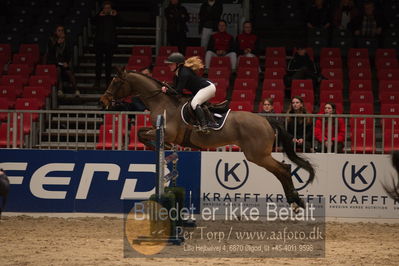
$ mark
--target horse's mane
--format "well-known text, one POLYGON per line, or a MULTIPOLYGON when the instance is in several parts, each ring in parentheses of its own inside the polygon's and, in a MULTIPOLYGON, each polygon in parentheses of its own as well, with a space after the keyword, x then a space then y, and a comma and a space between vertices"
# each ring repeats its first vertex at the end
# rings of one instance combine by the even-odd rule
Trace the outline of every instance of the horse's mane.
POLYGON ((172 94, 168 94, 168 93, 165 94, 174 100, 176 104, 181 104, 182 102, 186 102, 190 97, 183 95, 178 94, 174 88, 168 84, 154 78, 143 73, 132 70, 131 70, 127 72, 130 73, 132 73, 140 75, 150 80, 151 80, 161 87, 164 86, 165 86, 170 90, 172 91, 172 94))

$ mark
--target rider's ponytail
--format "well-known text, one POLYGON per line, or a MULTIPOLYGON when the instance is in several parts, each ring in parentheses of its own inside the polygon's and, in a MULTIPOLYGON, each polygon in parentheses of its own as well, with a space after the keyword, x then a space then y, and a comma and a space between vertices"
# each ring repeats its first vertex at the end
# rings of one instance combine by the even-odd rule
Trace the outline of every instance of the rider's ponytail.
POLYGON ((189 67, 190 68, 194 71, 198 71, 204 68, 204 65, 201 59, 197 56, 193 56, 185 60, 184 65, 185 67, 189 67))

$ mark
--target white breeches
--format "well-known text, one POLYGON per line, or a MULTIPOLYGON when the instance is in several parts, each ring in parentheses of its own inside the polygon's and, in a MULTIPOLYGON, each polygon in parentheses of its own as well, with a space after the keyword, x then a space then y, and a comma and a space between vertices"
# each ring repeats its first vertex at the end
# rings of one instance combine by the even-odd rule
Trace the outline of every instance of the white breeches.
POLYGON ((212 82, 210 85, 198 91, 196 95, 193 98, 191 102, 191 106, 195 111, 196 106, 199 105, 203 104, 205 102, 215 96, 216 90, 216 88, 214 84, 212 82))

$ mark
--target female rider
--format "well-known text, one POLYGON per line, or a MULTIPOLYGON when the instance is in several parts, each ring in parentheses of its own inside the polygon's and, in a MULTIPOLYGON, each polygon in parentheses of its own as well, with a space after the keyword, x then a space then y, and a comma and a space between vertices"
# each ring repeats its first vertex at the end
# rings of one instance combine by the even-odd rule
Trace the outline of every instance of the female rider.
MULTIPOLYGON (((198 57, 191 57, 186 60, 181 53, 172 53, 165 62, 167 63, 171 71, 175 72, 174 81, 175 87, 178 93, 182 93, 184 88, 190 90, 194 96, 191 102, 191 106, 195 113, 200 125, 199 131, 204 132, 208 132, 208 122, 206 121, 205 114, 201 106, 204 103, 215 96, 216 88, 214 84, 208 80, 195 73, 204 67, 202 60, 198 57)), ((165 93, 167 91, 167 87, 162 87, 162 91, 165 93)))

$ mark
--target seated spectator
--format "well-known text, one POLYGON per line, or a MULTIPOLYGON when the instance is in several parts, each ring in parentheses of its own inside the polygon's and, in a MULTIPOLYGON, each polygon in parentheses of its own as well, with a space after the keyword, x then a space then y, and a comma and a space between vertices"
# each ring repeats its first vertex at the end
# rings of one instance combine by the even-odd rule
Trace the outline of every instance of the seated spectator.
MULTIPOLYGON (((47 48, 43 60, 43 64, 53 64, 57 66, 58 77, 62 77, 62 75, 66 75, 68 77, 72 87, 75 91, 76 96, 81 95, 77 87, 76 79, 72 69, 71 61, 73 48, 66 35, 64 26, 59 25, 55 27, 55 31, 49 39, 47 44, 47 48)), ((63 96, 63 92, 62 89, 58 89, 58 96, 63 96)))
POLYGON ((332 16, 332 22, 334 26, 335 27, 343 30, 350 29, 352 20, 358 16, 358 11, 353 1, 354 0, 341 0, 339 4, 334 10, 332 16))
MULTIPOLYGON (((343 143, 345 139, 345 126, 343 118, 332 118, 331 135, 331 140, 330 144, 331 148, 331 152, 334 152, 335 148, 335 144, 337 144, 337 153, 341 153, 343 149, 343 143), (337 135, 335 134, 336 130, 336 126, 337 126, 337 135), (334 124, 338 121, 337 125, 334 124)), ((318 141, 316 150, 319 152, 322 152, 323 139, 324 141, 324 152, 328 151, 329 144, 328 139, 328 118, 324 118, 324 132, 323 129, 323 118, 319 117, 316 121, 315 126, 315 139, 318 141)), ((333 103, 326 103, 324 107, 324 112, 320 113, 327 114, 336 114, 336 105, 333 103)))
POLYGON ((209 41, 211 36, 217 29, 218 23, 221 17, 223 10, 223 3, 219 0, 207 0, 202 3, 200 8, 199 17, 199 33, 201 36, 201 46, 207 49, 209 41))
POLYGON ((311 7, 308 12, 306 21, 307 23, 307 27, 310 28, 324 28, 326 29, 330 27, 330 12, 328 8, 324 6, 324 0, 314 0, 314 4, 311 7))
POLYGON ((381 16, 375 11, 375 7, 373 1, 368 1, 363 4, 363 10, 361 14, 354 19, 353 24, 354 35, 364 37, 375 37, 380 35, 382 31, 383 20, 381 16))
POLYGON ((189 20, 189 16, 187 11, 185 7, 181 5, 180 0, 170 0, 168 5, 165 10, 165 15, 167 23, 167 39, 168 45, 173 46, 178 46, 180 53, 184 53, 186 45, 186 32, 188 31, 187 24, 186 24, 189 20))
POLYGON ((240 56, 254 57, 256 56, 258 52, 258 48, 259 38, 253 33, 252 32, 252 23, 249 21, 247 21, 243 23, 243 32, 237 36, 237 41, 236 39, 237 47, 237 54, 240 56))
POLYGON ((235 52, 234 37, 226 32, 227 24, 225 20, 220 20, 218 26, 218 32, 214 33, 211 37, 209 42, 208 49, 205 56, 205 65, 208 70, 211 62, 211 58, 215 56, 225 56, 230 57, 232 68, 235 71, 236 67, 237 56, 235 52))
POLYGON ((284 79, 286 87, 289 88, 291 87, 292 80, 297 79, 312 79, 313 81, 314 88, 316 88, 318 83, 321 79, 321 75, 319 75, 315 64, 308 54, 304 46, 297 46, 296 51, 292 59, 288 62, 287 69, 287 73, 284 79))
MULTIPOLYGON (((290 117, 286 119, 288 119, 287 128, 288 133, 292 135, 292 141, 296 144, 296 148, 300 148, 306 152, 310 152, 312 149, 312 144, 313 132, 312 126, 311 119, 302 117, 290 117), (303 134, 305 129, 305 135, 303 134), (305 150, 303 148, 305 144, 305 150)), ((300 96, 296 96, 292 98, 291 103, 289 109, 287 113, 290 114, 307 114, 304 104, 303 100, 300 96)))

